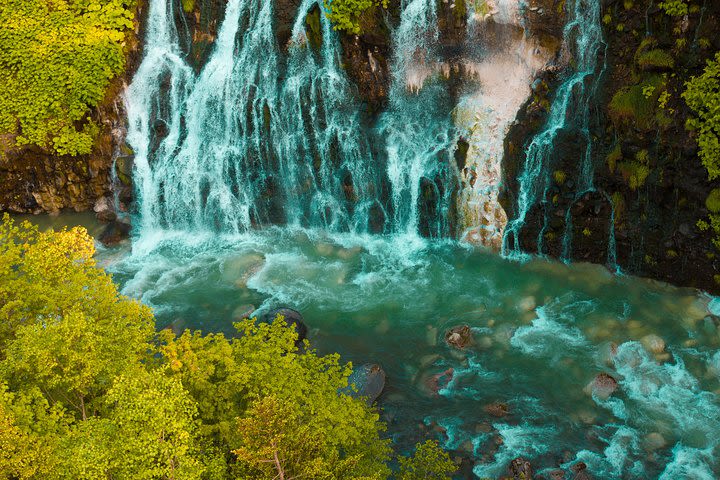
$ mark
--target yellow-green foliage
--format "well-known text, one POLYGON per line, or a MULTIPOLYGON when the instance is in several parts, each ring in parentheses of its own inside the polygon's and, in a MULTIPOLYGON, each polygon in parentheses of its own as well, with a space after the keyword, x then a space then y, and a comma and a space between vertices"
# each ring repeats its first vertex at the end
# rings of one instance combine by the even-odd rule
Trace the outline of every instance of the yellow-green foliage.
POLYGON ((652 50, 646 51, 640 54, 637 59, 638 64, 643 70, 658 69, 670 69, 674 68, 675 64, 674 58, 668 53, 660 49, 654 49, 652 50))
POLYGON ((686 90, 682 95, 688 105, 694 112, 696 117, 689 119, 687 123, 690 128, 696 130, 700 149, 700 158, 708 171, 709 179, 712 180, 720 176, 720 53, 718 53, 714 60, 709 61, 703 74, 698 77, 693 77, 686 85, 686 90))
POLYGON ((688 5, 685 0, 666 0, 658 5, 669 15, 672 16, 683 16, 689 13, 688 5))
POLYGON ((647 178, 650 172, 650 162, 648 150, 642 150, 636 154, 635 159, 617 164, 618 167, 623 176, 632 190, 636 190, 644 185, 647 178))
MULTIPOLYGON (((188 480, 213 479, 323 478, 341 480, 381 480, 389 478, 390 444, 380 436, 385 427, 375 409, 345 393, 352 365, 340 363, 339 355, 320 356, 306 344, 298 350, 296 330, 279 317, 271 324, 256 324, 252 319, 236 324, 237 338, 186 332, 177 338, 170 330, 155 333, 150 309, 119 295, 109 276, 95 266, 93 241, 82 228, 44 234, 28 224, 16 225, 6 216, 0 224, 0 478, 31 480, 49 479, 188 480)), ((421 446, 415 462, 400 471, 416 472, 419 464, 425 476, 400 478, 445 478, 455 467, 436 446, 421 446)))
POLYGON ((425 443, 416 445, 416 453, 411 457, 400 457, 399 460, 403 470, 397 478, 400 480, 440 480, 450 478, 456 470, 456 466, 452 461, 447 453, 440 449, 436 441, 426 441, 425 443))
POLYGON ((608 164, 608 166, 611 172, 615 171, 617 163, 623 159, 621 144, 620 146, 619 142, 608 155, 606 159, 608 164))
POLYGON ((617 124, 627 124, 635 122, 641 125, 648 125, 653 111, 653 102, 646 96, 642 85, 634 85, 629 87, 625 87, 618 91, 613 97, 609 105, 609 112, 612 120, 617 124))
POLYGON ((388 4, 388 0, 324 0, 325 7, 327 16, 334 25, 334 29, 343 31, 354 34, 361 34, 360 18, 362 14, 371 8, 380 6, 387 8, 388 4))
POLYGON ((187 13, 189 13, 193 11, 195 4, 195 0, 182 0, 182 4, 183 10, 187 13))
POLYGON ((705 202, 707 209, 712 213, 720 213, 720 189, 713 189, 707 198, 705 202))
POLYGON ((658 98, 666 88, 666 81, 661 75, 652 75, 640 83, 622 88, 613 96, 609 105, 609 113, 612 120, 617 126, 629 126, 646 130, 651 129, 654 125, 656 109, 658 105, 658 98))
POLYGON ((72 155, 89 153, 99 129, 88 117, 90 110, 102 100, 111 80, 124 70, 123 44, 126 30, 133 28, 134 0, 5 0, 0 5, 0 133, 17 134, 18 145, 33 144, 57 153, 72 155))

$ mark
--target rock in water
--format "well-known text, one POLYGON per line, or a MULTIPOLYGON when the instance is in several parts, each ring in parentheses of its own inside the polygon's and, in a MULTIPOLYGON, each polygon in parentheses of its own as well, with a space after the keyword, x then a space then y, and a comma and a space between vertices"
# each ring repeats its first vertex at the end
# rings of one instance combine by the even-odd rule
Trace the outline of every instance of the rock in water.
POLYGON ((445 335, 445 339, 448 345, 459 349, 463 349, 473 343, 472 331, 468 325, 454 327, 447 331, 445 335))
POLYGON ((649 334, 640 339, 640 341, 644 348, 650 352, 654 354, 660 354, 664 352, 666 346, 665 342, 662 338, 655 334, 649 334))
POLYGON ((530 312, 535 310, 537 306, 536 299, 532 296, 527 296, 519 301, 517 305, 518 310, 522 312, 530 312))
POLYGON ((131 229, 131 225, 116 219, 115 221, 110 222, 99 236, 99 240, 104 246, 109 247, 116 246, 129 237, 131 229))
POLYGON ((282 307, 280 308, 274 309, 264 314, 261 319, 264 322, 269 323, 273 322, 278 315, 282 315, 288 326, 293 325, 298 335, 298 338, 295 345, 300 346, 304 340, 307 338, 308 330, 301 313, 293 309, 282 307))
POLYGON ((618 389, 618 384, 615 378, 606 373, 600 373, 595 378, 584 390, 587 394, 592 395, 602 400, 606 400, 618 389))
POLYGON ((531 466, 529 462, 525 460, 521 457, 519 457, 511 461, 509 468, 508 469, 511 476, 509 479, 516 480, 529 480, 533 479, 533 471, 531 466))
POLYGON ((107 197, 103 196, 95 202, 93 210, 96 214, 96 217, 102 222, 111 222, 117 220, 117 215, 112 201, 107 197))
POLYGON ((255 309, 255 306, 251 304, 244 305, 240 305, 233 311, 232 316, 233 321, 237 322, 251 317, 255 309))
POLYGON ((349 385, 355 385, 355 390, 351 389, 346 390, 348 394, 356 398, 364 398, 368 405, 372 405, 381 394, 384 389, 386 379, 386 375, 383 369, 378 364, 364 364, 354 370, 349 379, 349 385))
POLYGON ((583 462, 578 462, 571 467, 571 471, 575 474, 572 480, 592 480, 593 478, 587 470, 587 465, 583 462))
POLYGON ((494 402, 483 407, 483 411, 494 417, 501 418, 507 416, 509 413, 509 407, 506 403, 498 402, 494 402))

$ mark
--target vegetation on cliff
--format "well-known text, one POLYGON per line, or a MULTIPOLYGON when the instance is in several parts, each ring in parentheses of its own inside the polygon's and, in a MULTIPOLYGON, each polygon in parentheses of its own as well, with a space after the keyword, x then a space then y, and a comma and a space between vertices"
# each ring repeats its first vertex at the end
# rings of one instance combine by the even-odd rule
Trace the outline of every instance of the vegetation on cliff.
POLYGON ((0 5, 0 134, 16 135, 15 140, 18 145, 35 145, 61 155, 73 155, 90 153, 99 128, 89 117, 92 108, 101 102, 112 79, 123 71, 125 63, 124 47, 127 33, 133 26, 134 0, 7 0, 0 5))
MULTIPOLYGON (((246 320, 235 325, 239 334, 235 339, 216 334, 154 332, 152 312, 145 306, 119 295, 110 277, 95 266, 93 241, 82 228, 44 234, 28 224, 16 225, 6 217, 0 226, 0 459, 0 478, 153 479, 293 478, 354 479, 386 479, 390 474, 390 442, 381 436, 385 428, 376 411, 364 402, 341 392, 347 387, 352 365, 340 363, 339 355, 320 356, 306 344, 298 349, 296 331, 280 317, 270 324, 246 320)), ((420 445, 416 456, 401 459, 401 479, 446 478, 456 467, 434 442, 420 445)))
POLYGON ((372 8, 381 6, 387 8, 389 0, 324 0, 327 16, 333 24, 335 29, 347 32, 353 34, 361 34, 361 24, 360 20, 363 13, 372 8))
POLYGON ((717 53, 714 60, 709 61, 702 75, 692 78, 687 84, 683 97, 696 116, 688 119, 687 126, 696 131, 700 149, 699 153, 704 165, 707 169, 710 181, 720 177, 720 53, 717 53))

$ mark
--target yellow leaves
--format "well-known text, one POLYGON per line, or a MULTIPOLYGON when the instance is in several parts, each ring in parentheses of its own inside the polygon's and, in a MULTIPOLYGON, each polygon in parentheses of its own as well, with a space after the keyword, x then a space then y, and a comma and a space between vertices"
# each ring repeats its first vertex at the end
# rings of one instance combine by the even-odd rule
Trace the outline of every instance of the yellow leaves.
POLYGON ((34 144, 64 155, 73 155, 89 153, 99 129, 83 121, 87 113, 101 101, 109 84, 124 68, 123 43, 125 39, 125 31, 134 27, 132 22, 134 1, 100 0, 86 1, 8 0, 0 4, 0 110, 0 133, 20 134, 17 140, 18 145, 34 144))

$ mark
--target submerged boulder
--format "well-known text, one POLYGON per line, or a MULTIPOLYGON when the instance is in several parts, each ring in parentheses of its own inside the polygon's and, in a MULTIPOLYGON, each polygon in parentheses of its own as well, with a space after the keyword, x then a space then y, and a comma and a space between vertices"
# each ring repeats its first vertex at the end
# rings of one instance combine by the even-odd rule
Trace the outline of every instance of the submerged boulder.
POLYGON ((379 397, 384 389, 386 379, 386 375, 383 369, 378 364, 364 364, 354 370, 349 379, 349 384, 355 386, 355 389, 348 389, 347 392, 352 397, 365 399, 368 405, 372 405, 379 397))
POLYGON ((585 389, 585 392, 590 395, 594 396, 601 400, 606 400, 618 389, 618 381, 607 373, 599 373, 594 379, 585 389))
POLYGON ((464 325, 453 327, 445 333, 445 338, 446 342, 449 346, 460 349, 464 349, 473 343, 472 331, 468 325, 464 325))
POLYGON ((494 417, 501 418, 507 416, 510 412, 509 406, 505 403, 499 402, 494 402, 483 407, 483 411, 488 414, 494 417))
POLYGON ((662 338, 655 334, 649 334, 640 339, 640 341, 644 348, 650 352, 654 354, 660 354, 664 352, 666 347, 665 341, 662 338))
POLYGON ((251 304, 246 304, 238 306, 233 312, 232 318, 235 322, 250 318, 255 310, 255 306, 251 304))

